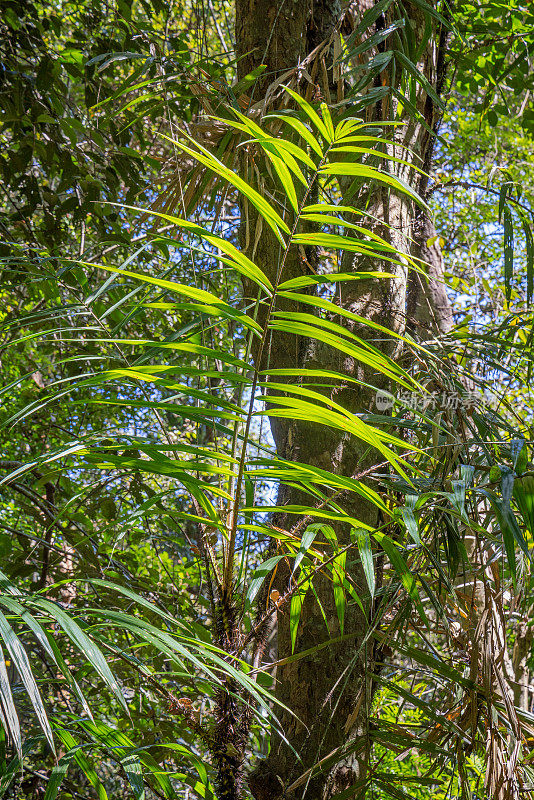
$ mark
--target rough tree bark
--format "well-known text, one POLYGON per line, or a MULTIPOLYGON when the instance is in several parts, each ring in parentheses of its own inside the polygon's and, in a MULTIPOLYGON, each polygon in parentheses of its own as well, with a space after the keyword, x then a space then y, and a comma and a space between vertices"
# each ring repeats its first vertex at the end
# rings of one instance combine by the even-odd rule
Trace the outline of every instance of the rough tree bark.
MULTIPOLYGON (((305 787, 308 800, 324 800, 365 779, 365 765, 369 742, 366 721, 373 690, 374 652, 364 638, 370 620, 353 604, 346 610, 345 631, 352 639, 323 648, 318 654, 277 668, 276 695, 296 716, 281 713, 280 721, 298 758, 282 739, 273 736, 270 753, 248 779, 256 800, 300 797, 305 787), (299 779, 322 758, 348 742, 354 743, 357 750, 308 781, 299 779)), ((338 0, 236 0, 236 38, 239 79, 263 63, 268 68, 254 88, 255 101, 272 81, 295 66, 340 24, 341 8, 338 0)), ((416 285, 411 292, 412 307, 407 306, 408 272, 398 267, 395 280, 350 281, 339 288, 337 303, 400 334, 405 330, 407 313, 435 332, 447 330, 449 311, 440 281, 440 262, 433 258, 436 272, 433 283, 416 285)), ((329 428, 271 419, 271 427, 279 455, 353 477, 373 464, 376 458, 361 443, 329 428)), ((408 238, 411 234, 416 255, 423 258, 428 254, 429 225, 406 197, 373 187, 350 204, 362 203, 378 219, 377 230, 406 253, 411 249, 408 238)), ((385 385, 360 364, 348 361, 327 347, 285 335, 274 336, 259 368, 301 367, 335 369, 381 387, 385 385)), ((402 145, 413 149, 418 166, 430 167, 433 139, 427 128, 435 129, 438 113, 429 97, 419 92, 418 105, 428 126, 409 120, 392 135, 391 152, 407 157, 402 145)), ((420 68, 436 90, 441 90, 445 40, 435 22, 431 41, 422 41, 426 31, 418 6, 405 2, 408 24, 422 43, 420 68)), ((258 265, 273 280, 279 261, 279 245, 267 230, 254 236, 256 218, 249 214, 241 241, 247 241, 258 265)), ((318 605, 312 597, 304 603, 295 651, 305 651, 330 639, 318 605)), ((335 399, 354 413, 372 410, 375 392, 338 386, 335 399)), ((315 586, 328 619, 331 637, 340 634, 330 581, 319 577, 315 586)), ((348 513, 371 526, 379 524, 378 509, 354 497, 345 505, 348 513)), ((288 608, 278 613, 278 659, 291 655, 288 608)), ((416 190, 427 190, 415 168, 398 164, 390 167, 416 190)), ((286 262, 284 280, 307 271, 306 262, 297 257, 286 262)), ((391 269, 391 264, 366 263, 352 259, 342 269, 391 269)), ((373 4, 372 0, 358 0, 350 5, 350 12, 358 21, 373 4)), ((385 100, 368 109, 368 120, 380 120, 388 115, 385 100)), ((304 499, 292 488, 281 486, 279 505, 304 499)), ((365 585, 356 562, 352 565, 353 577, 365 598, 365 585)), ((395 356, 397 346, 393 338, 386 342, 372 342, 395 356)), ((281 593, 287 589, 287 577, 280 568, 275 579, 281 593)), ((369 327, 357 328, 357 334, 368 341, 374 338, 369 327)), ((349 542, 349 531, 340 527, 336 532, 342 544, 349 542)), ((295 520, 279 516, 275 524, 290 528, 295 520)), ((377 30, 389 22, 380 15, 374 25, 377 30)), ((388 74, 377 76, 377 86, 387 84, 388 74)), ((318 85, 318 92, 327 92, 327 87, 318 85)))

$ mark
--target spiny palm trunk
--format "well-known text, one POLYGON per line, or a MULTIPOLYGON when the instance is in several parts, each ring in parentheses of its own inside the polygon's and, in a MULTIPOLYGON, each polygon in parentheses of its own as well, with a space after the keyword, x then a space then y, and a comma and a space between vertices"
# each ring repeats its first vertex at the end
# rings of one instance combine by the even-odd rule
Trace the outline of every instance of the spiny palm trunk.
MULTIPOLYGON (((329 626, 327 631, 320 607, 310 592, 302 609, 295 652, 316 649, 314 655, 279 666, 276 677, 276 696, 293 713, 280 712, 279 719, 287 741, 273 734, 270 753, 248 780, 256 800, 300 797, 304 791, 308 800, 325 800, 355 784, 365 785, 365 772, 370 743, 367 721, 372 698, 376 656, 371 641, 366 639, 373 611, 357 559, 347 565, 364 605, 365 613, 355 604, 347 605, 344 641, 316 648, 340 634, 331 581, 319 575, 314 584, 329 626), (323 759, 321 771, 308 772, 323 759), (327 756, 336 751, 329 765, 327 756), (351 752, 339 751, 345 744, 351 752)), ((239 79, 263 63, 268 69, 254 89, 254 101, 258 99, 269 83, 297 64, 330 33, 339 20, 340 6, 332 0, 316 2, 301 0, 236 0, 236 31, 239 79)), ((297 421, 270 420, 278 455, 353 477, 371 468, 376 457, 359 441, 331 429, 297 421)), ((336 303, 399 334, 405 330, 407 271, 400 266, 395 278, 341 283, 336 303)), ((295 367, 336 370, 384 389, 384 385, 369 370, 318 343, 284 334, 273 335, 259 368, 295 367)), ((409 235, 413 230, 415 211, 412 201, 380 189, 363 187, 347 204, 360 205, 377 218, 377 231, 407 253, 409 235)), ((391 151, 409 159, 401 144, 418 152, 418 165, 429 166, 427 156, 433 140, 424 126, 410 119, 392 135, 391 151)), ((255 218, 249 211, 247 236, 242 230, 242 240, 256 243, 254 258, 262 270, 274 281, 280 246, 267 230, 255 238, 255 218)), ((341 385, 335 389, 336 401, 355 414, 374 410, 374 391, 341 385)), ((355 495, 342 501, 347 513, 374 528, 381 523, 377 509, 355 495)), ((281 606, 277 617, 279 660, 292 655, 288 607, 281 606)), ((423 66, 427 80, 437 86, 438 46, 425 48, 423 66)), ((396 340, 380 341, 369 327, 350 328, 363 338, 394 355, 396 340)), ((297 503, 313 504, 312 499, 293 488, 282 485, 278 504, 297 503)), ((287 259, 283 280, 308 272, 312 253, 308 259, 287 259)), ((343 264, 343 270, 392 270, 392 264, 362 263, 361 259, 343 264)), ((419 173, 411 166, 398 165, 399 175, 417 190, 420 185, 419 173)), ((431 127, 435 124, 434 111, 421 93, 417 102, 431 127)), ((369 121, 385 118, 389 110, 384 102, 368 109, 369 121)), ((289 575, 279 568, 274 585, 282 596, 287 589, 289 575)), ((358 19, 373 4, 365 0, 351 4, 351 11, 358 19)), ((415 29, 423 33, 420 10, 407 4, 415 29)), ((339 525, 335 531, 342 547, 349 542, 349 527, 339 525)), ((279 515, 275 524, 289 530, 295 523, 294 516, 279 515)), ((415 297, 415 315, 421 296, 429 298, 429 289, 415 297)), ((322 84, 322 95, 331 93, 327 85, 322 84)), ((331 73, 324 69, 322 73, 328 83, 331 73)), ((388 21, 378 17, 376 28, 388 21)), ((421 227, 420 247, 426 231, 421 227)), ((378 81, 387 82, 388 76, 383 74, 378 81)), ((348 324, 340 317, 338 324, 348 324)), ((391 162, 390 171, 398 168, 391 162)))

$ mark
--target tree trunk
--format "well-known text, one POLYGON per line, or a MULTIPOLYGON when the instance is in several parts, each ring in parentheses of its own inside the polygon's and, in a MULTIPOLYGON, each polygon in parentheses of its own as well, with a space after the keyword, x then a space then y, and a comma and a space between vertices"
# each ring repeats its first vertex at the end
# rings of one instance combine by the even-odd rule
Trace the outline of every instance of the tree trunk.
POLYGON ((413 255, 425 262, 428 279, 414 271, 410 276, 407 297, 407 324, 415 338, 422 340, 449 333, 453 325, 453 316, 444 281, 443 258, 439 241, 432 219, 426 214, 421 214, 414 235, 413 255))
MULTIPOLYGON (((351 637, 318 650, 317 654, 277 667, 276 697, 292 711, 278 716, 290 746, 281 738, 273 734, 269 757, 261 761, 249 780, 255 800, 301 797, 304 791, 307 800, 325 800, 355 784, 365 785, 365 770, 370 744, 367 722, 373 692, 374 648, 366 638, 373 610, 358 559, 347 565, 367 612, 363 613, 355 603, 346 607, 345 632, 351 637), (321 769, 313 768, 335 750, 331 765, 325 760, 321 769)), ((236 0, 236 32, 239 79, 263 63, 268 68, 254 89, 254 101, 258 99, 270 83, 296 65, 332 31, 339 20, 340 6, 333 0, 315 2, 299 0, 236 0)), ((355 476, 373 466, 376 458, 366 445, 332 429, 298 421, 270 420, 278 455, 347 476, 355 476)), ((341 283, 336 303, 399 334, 405 330, 408 275, 405 267, 397 267, 396 278, 341 283)), ((264 351, 259 368, 299 367, 335 370, 384 389, 387 384, 370 370, 321 344, 284 334, 273 336, 268 351, 264 351)), ((415 233, 416 212, 411 199, 380 188, 362 187, 360 194, 346 203, 364 208, 375 217, 377 232, 403 252, 409 252, 409 235, 415 233)), ((315 648, 340 634, 331 581, 319 575, 314 585, 329 624, 327 631, 319 605, 310 592, 302 609, 295 653, 315 648)), ((429 98, 418 88, 417 105, 427 122, 427 127, 409 118, 391 135, 390 154, 407 159, 405 147, 415 152, 418 166, 430 167, 432 138, 428 130, 435 127, 437 114, 429 98)), ((241 238, 262 270, 274 281, 279 259, 279 245, 269 231, 255 235, 257 220, 250 212, 242 224, 241 238)), ((355 414, 374 410, 375 391, 344 386, 336 387, 336 401, 355 414)), ((436 37, 422 46, 420 68, 434 88, 438 85, 441 37, 436 37)), ((346 513, 373 527, 380 523, 377 509, 355 495, 345 502, 346 513)), ((278 659, 292 655, 288 607, 278 612, 278 659)), ((378 341, 371 327, 350 325, 352 331, 392 355, 397 355, 398 340, 378 341)), ((389 162, 389 169, 418 191, 421 187, 420 175, 413 166, 389 162)), ((313 505, 313 499, 290 487, 281 486, 277 504, 302 503, 313 505)), ((343 269, 392 271, 392 265, 351 258, 346 260, 343 269)), ((369 122, 389 118, 391 95, 366 109, 369 122)), ((411 18, 406 21, 422 39, 427 33, 419 8, 409 3, 404 6, 411 18)), ((287 260, 283 280, 306 273, 306 260, 287 260)), ((360 0, 349 7, 357 22, 374 3, 360 0)), ((350 527, 338 525, 335 532, 342 547, 350 542, 350 527)), ((287 590, 288 573, 278 570, 275 585, 281 594, 287 590)), ((279 515, 275 524, 289 529, 294 523, 294 517, 279 515)), ((389 22, 380 15, 368 35, 380 30, 389 22)), ((423 223, 418 239, 422 258, 427 230, 423 223)), ((374 79, 377 87, 386 84, 390 77, 384 73, 374 79)), ((416 293, 413 314, 419 313, 420 295, 416 293)), ((319 90, 326 94, 330 89, 323 84, 319 90)), ((334 73, 326 70, 326 83, 334 73)), ((343 317, 336 322, 348 326, 343 317)))

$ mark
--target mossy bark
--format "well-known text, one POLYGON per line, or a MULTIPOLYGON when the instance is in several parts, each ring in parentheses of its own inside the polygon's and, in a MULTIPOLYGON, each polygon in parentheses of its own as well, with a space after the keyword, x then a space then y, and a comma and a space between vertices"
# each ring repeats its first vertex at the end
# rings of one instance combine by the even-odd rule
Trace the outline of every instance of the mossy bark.
MULTIPOLYGON (((376 653, 366 636, 374 612, 357 557, 349 558, 349 567, 366 612, 353 603, 346 608, 344 641, 319 647, 340 634, 330 578, 319 576, 313 585, 322 607, 310 592, 302 610, 295 651, 316 650, 312 655, 277 667, 276 696, 290 711, 277 713, 286 738, 273 734, 269 756, 261 761, 248 780, 255 800, 301 797, 304 790, 307 800, 326 800, 354 784, 365 784, 365 770, 370 745, 368 718, 372 697, 376 653)), ((275 80, 300 63, 320 42, 328 38, 340 20, 341 5, 335 0, 285 0, 236 0, 236 33, 239 79, 263 63, 268 67, 253 89, 253 101, 258 101, 275 80)), ((332 429, 313 424, 272 418, 271 426, 278 453, 285 458, 309 464, 347 476, 356 476, 370 468, 378 458, 361 442, 332 429)), ((336 303, 401 335, 406 328, 408 275, 405 267, 399 265, 394 279, 362 280, 340 284, 336 303)), ((336 370, 382 389, 386 384, 381 376, 322 344, 286 334, 273 335, 261 355, 260 368, 295 367, 336 370)), ((375 219, 378 232, 407 254, 417 212, 411 199, 379 188, 361 187, 348 202, 366 209, 375 219)), ((420 189, 420 174, 415 167, 428 164, 432 138, 425 126, 407 115, 404 123, 390 135, 389 153, 414 160, 406 165, 390 162, 389 168, 415 189, 420 189)), ((280 262, 280 246, 265 225, 258 236, 257 219, 249 209, 240 234, 257 264, 273 281, 280 262)), ((374 411, 375 391, 341 384, 333 389, 336 401, 355 414, 374 411)), ((377 508, 357 496, 342 500, 347 513, 374 528, 381 523, 377 508)), ((423 46, 420 67, 434 87, 438 80, 439 37, 423 46)), ((288 605, 278 610, 278 660, 292 655, 288 605)), ((398 355, 398 339, 379 337, 370 327, 350 325, 355 333, 394 356, 398 355)), ((283 280, 307 273, 313 254, 306 258, 286 258, 283 280)), ((281 486, 278 504, 297 503, 313 505, 313 500, 290 486, 281 486)), ((342 269, 392 271, 392 264, 350 258, 342 269)), ((367 108, 369 122, 386 118, 392 109, 384 101, 367 108)), ((430 129, 435 125, 434 109, 420 90, 417 101, 430 129)), ((419 9, 407 3, 408 23, 422 37, 424 29, 419 9)), ((287 591, 289 573, 279 566, 273 585, 282 596, 287 591)), ((351 13, 360 19, 374 3, 363 0, 351 4, 351 13)), ((295 516, 279 514, 274 524, 289 529, 295 524, 295 516)), ((342 545, 349 543, 349 526, 337 525, 336 533, 342 545)), ((415 315, 421 298, 429 296, 427 291, 415 297, 415 315)), ((328 64, 322 74, 328 82, 332 73, 328 64)), ((347 325, 343 317, 337 317, 336 323, 347 325)), ((383 85, 389 75, 377 76, 383 85)), ((328 87, 317 87, 324 97, 328 87)), ((386 23, 379 17, 376 27, 386 23)))

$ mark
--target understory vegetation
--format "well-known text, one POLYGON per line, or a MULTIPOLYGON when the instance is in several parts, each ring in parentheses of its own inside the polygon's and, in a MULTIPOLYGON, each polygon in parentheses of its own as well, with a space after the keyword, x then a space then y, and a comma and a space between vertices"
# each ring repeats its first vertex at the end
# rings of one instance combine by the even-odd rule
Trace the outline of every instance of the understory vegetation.
POLYGON ((533 300, 534 296, 534 9, 521 0, 433 1, 158 0, 0 0, 0 366, 0 798, 36 799, 391 800, 517 800, 534 796, 534 630, 531 561, 534 544, 533 300))

